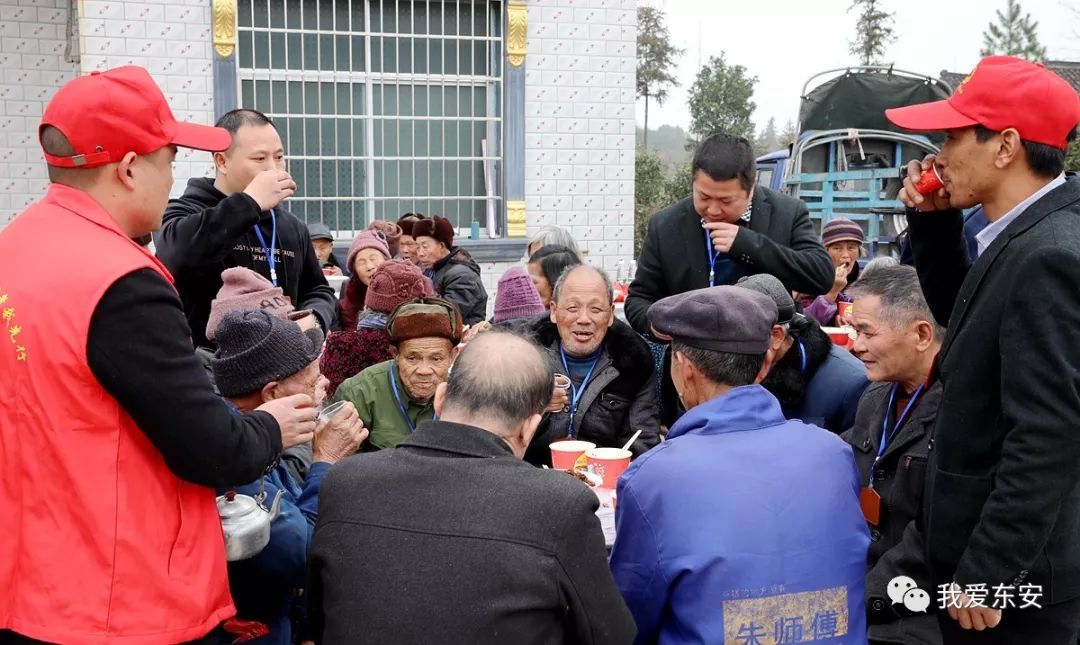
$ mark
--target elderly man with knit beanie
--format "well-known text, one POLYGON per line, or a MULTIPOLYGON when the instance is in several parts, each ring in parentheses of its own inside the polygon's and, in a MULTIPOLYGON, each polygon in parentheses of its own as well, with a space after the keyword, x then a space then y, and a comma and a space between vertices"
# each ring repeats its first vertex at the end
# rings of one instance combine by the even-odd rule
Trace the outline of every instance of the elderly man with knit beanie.
POLYGON ((330 333, 321 361, 322 371, 329 381, 327 391, 329 396, 333 396, 342 382, 371 366, 391 359, 391 342, 386 326, 389 315, 399 304, 417 298, 435 296, 430 280, 416 266, 403 260, 391 260, 380 265, 371 278, 365 299, 364 308, 359 315, 358 328, 330 333))
MULTIPOLYGON (((281 495, 281 510, 273 521, 268 545, 254 557, 228 563, 229 580, 238 620, 225 623, 225 630, 241 634, 242 621, 256 621, 254 629, 265 636, 259 643, 291 644, 290 608, 297 589, 303 586, 308 549, 317 514, 319 487, 329 468, 343 458, 354 453, 368 433, 352 405, 346 405, 332 417, 317 426, 312 448, 313 462, 304 483, 297 481, 286 466, 280 463, 260 480, 224 492, 227 497, 219 499, 219 509, 234 503, 229 497, 231 492, 254 496, 265 493, 266 505, 281 495)), ((215 329, 218 348, 211 364, 220 392, 238 412, 248 412, 269 401, 301 392, 322 401, 325 382, 319 371, 318 360, 323 338, 320 329, 301 330, 295 323, 275 317, 269 311, 229 311, 215 329)))
POLYGON ((412 225, 412 234, 416 241, 419 263, 431 279, 437 294, 453 303, 461 311, 465 324, 472 325, 485 319, 488 297, 481 278, 480 268, 464 251, 453 244, 454 228, 448 219, 438 216, 428 219, 419 220, 412 225))
POLYGON ((419 424, 434 417, 433 395, 438 384, 445 381, 452 363, 454 347, 461 338, 463 325, 460 313, 451 302, 438 298, 420 298, 397 305, 385 325, 390 337, 392 359, 370 367, 342 383, 333 396, 334 401, 351 401, 372 434, 364 449, 373 450, 394 447, 408 438, 419 424))
POLYGON ((828 293, 815 297, 807 295, 800 295, 805 314, 815 319, 823 326, 843 325, 850 324, 850 316, 838 308, 844 303, 849 303, 853 301, 843 290, 855 283, 860 274, 859 259, 863 254, 865 239, 865 235, 861 227, 855 222, 847 218, 837 217, 832 219, 822 227, 821 241, 829 255, 835 268, 835 273, 833 285, 828 293))
POLYGON ((392 257, 384 234, 379 231, 367 230, 357 235, 350 247, 346 264, 350 274, 350 278, 343 287, 338 305, 338 316, 340 329, 345 330, 357 329, 358 315, 363 307, 366 293, 371 278, 378 266, 392 257))

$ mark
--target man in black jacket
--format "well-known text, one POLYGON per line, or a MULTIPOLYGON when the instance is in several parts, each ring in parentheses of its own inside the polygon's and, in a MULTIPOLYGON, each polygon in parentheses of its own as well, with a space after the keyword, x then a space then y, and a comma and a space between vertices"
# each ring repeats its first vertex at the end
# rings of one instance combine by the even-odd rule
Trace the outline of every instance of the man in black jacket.
POLYGON ((486 319, 488 295, 482 281, 479 265, 463 250, 453 245, 454 229, 449 220, 439 215, 413 222, 411 233, 416 242, 417 260, 433 283, 435 292, 458 307, 466 324, 474 325, 486 319))
POLYGON ((769 273, 780 279, 789 290, 817 295, 827 293, 835 280, 833 264, 813 228, 806 205, 798 200, 756 185, 756 167, 752 147, 745 138, 726 134, 714 134, 701 143, 693 157, 693 195, 651 216, 638 262, 638 268, 625 303, 625 312, 630 325, 641 334, 651 336, 646 312, 653 303, 665 297, 704 287, 733 284, 746 274, 769 273))
POLYGON ((942 388, 940 381, 926 385, 945 330, 935 322, 920 289, 915 269, 907 265, 871 269, 863 274, 848 294, 857 299, 852 320, 858 332, 853 352, 865 363, 872 383, 860 399, 853 427, 841 436, 852 446, 862 488, 863 509, 871 532, 866 589, 868 636, 871 644, 941 645, 942 640, 936 617, 937 603, 932 603, 928 613, 909 610, 903 596, 909 591, 907 580, 923 591, 933 591, 926 567, 922 537, 915 522, 921 510, 931 430, 937 414, 942 388))
POLYGON ((436 642, 446 644, 625 644, 633 641, 635 626, 608 569, 603 536, 595 513, 599 499, 586 485, 566 473, 535 468, 521 461, 552 395, 553 372, 534 344, 506 332, 482 333, 462 352, 447 382, 439 385, 434 398, 439 421, 424 422, 408 440, 394 449, 355 457, 337 465, 322 483, 318 521, 309 558, 309 617, 315 642, 366 644, 436 642))
POLYGON ((532 319, 513 321, 509 325, 531 335, 543 349, 552 368, 570 378, 571 385, 565 406, 545 416, 525 457, 526 461, 538 465, 551 465, 550 444, 554 441, 571 438, 594 443, 599 447, 621 447, 640 429, 641 433, 630 449, 636 457, 659 443, 659 420, 653 363, 648 346, 627 324, 614 317, 611 281, 603 271, 590 265, 579 265, 565 271, 555 285, 553 306, 550 313, 532 319))
POLYGON ((286 171, 281 139, 272 121, 257 111, 242 109, 227 113, 217 123, 232 134, 232 144, 228 151, 215 153, 216 179, 192 178, 182 198, 171 200, 164 214, 162 229, 153 236, 158 256, 174 276, 196 346, 213 347, 204 334, 211 304, 222 284, 221 273, 226 268, 241 266, 257 271, 283 290, 297 309, 311 309, 324 330, 331 328, 336 314, 336 298, 324 275, 304 223, 280 206, 283 201, 295 193, 296 184, 286 171))
POLYGON ((1076 643, 1080 624, 1080 376, 1080 345, 1076 337, 1080 319, 1080 182, 1063 177, 1065 151, 1080 119, 1080 98, 1064 80, 1039 65, 1011 57, 986 57, 948 100, 886 111, 893 123, 912 130, 946 130, 947 140, 938 156, 911 163, 899 198, 907 205, 913 253, 923 291, 936 319, 949 327, 936 363, 943 390, 929 467, 924 531, 931 577, 946 588, 947 612, 938 613, 946 643, 1076 643), (990 224, 976 236, 981 252, 974 263, 969 259, 960 209, 982 204, 990 224), (924 197, 914 184, 934 164, 945 186, 924 197))

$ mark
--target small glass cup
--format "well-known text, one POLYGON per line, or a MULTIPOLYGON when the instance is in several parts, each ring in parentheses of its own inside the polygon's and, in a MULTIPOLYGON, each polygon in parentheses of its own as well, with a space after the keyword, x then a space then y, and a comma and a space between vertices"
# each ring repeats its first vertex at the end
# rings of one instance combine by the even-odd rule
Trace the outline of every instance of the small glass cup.
POLYGON ((320 410, 317 416, 317 427, 320 428, 330 421, 348 402, 346 401, 340 401, 328 405, 324 405, 320 410))
MULTIPOLYGON (((571 384, 571 379, 566 375, 559 373, 555 373, 554 378, 554 387, 566 394, 568 401, 570 396, 571 384)), ((564 407, 562 411, 566 411, 569 407, 564 407)))

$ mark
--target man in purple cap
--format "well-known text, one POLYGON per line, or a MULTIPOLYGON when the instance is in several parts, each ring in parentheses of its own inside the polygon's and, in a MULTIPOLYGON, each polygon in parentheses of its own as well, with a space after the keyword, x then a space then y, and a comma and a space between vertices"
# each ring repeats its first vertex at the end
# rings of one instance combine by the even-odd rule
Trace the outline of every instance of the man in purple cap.
POLYGON ((638 626, 637 643, 865 643, 864 575, 869 535, 857 502, 859 485, 851 448, 839 436, 797 420, 785 420, 779 401, 760 384, 771 366, 770 341, 778 313, 776 303, 766 295, 735 286, 719 286, 668 297, 651 306, 648 315, 654 334, 672 343, 672 381, 687 412, 672 426, 666 440, 632 462, 617 484, 616 539, 610 559, 614 578, 638 626))
POLYGON ((930 572, 945 610, 938 613, 946 643, 1076 643, 1080 625, 1080 375, 1080 346, 1076 335, 1080 320, 1080 182, 1063 176, 1065 152, 1080 120, 1080 98, 1067 82, 1041 66, 1009 56, 984 58, 948 100, 885 111, 889 119, 901 127, 921 131, 945 130, 947 140, 938 156, 911 162, 900 197, 907 206, 912 248, 923 291, 937 321, 949 327, 937 360, 936 377, 944 384, 930 452, 924 525, 930 572), (963 235, 962 210, 981 203, 990 224, 977 235, 979 257, 972 263, 963 235), (915 185, 933 166, 945 186, 924 196, 915 185))

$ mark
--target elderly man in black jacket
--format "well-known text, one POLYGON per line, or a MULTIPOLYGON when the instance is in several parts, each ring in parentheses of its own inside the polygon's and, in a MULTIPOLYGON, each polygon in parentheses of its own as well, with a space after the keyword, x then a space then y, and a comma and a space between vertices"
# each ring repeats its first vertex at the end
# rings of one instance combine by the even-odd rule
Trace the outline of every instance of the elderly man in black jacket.
POLYGON ((653 303, 665 297, 705 287, 732 284, 745 275, 768 272, 780 279, 789 290, 818 295, 828 292, 834 281, 834 266, 814 230, 806 204, 756 184, 756 167, 752 146, 745 138, 726 134, 714 134, 701 143, 694 155, 692 196, 651 216, 638 262, 638 268, 625 303, 626 316, 633 328, 643 335, 651 335, 646 312, 653 303))
POLYGON ((296 184, 285 168, 282 141, 272 121, 256 110, 238 109, 223 115, 217 124, 232 133, 231 149, 215 154, 216 178, 192 178, 183 196, 170 201, 163 218, 162 228, 154 236, 157 255, 174 276, 196 346, 213 348, 205 333, 211 304, 222 285, 222 270, 236 266, 252 269, 282 289, 296 310, 311 310, 324 331, 335 322, 337 300, 324 275, 306 225, 280 205, 295 192, 296 184))
POLYGON ((932 603, 928 613, 913 611, 902 602, 892 602, 909 591, 905 577, 923 591, 933 591, 927 570, 921 533, 916 524, 923 502, 923 491, 931 432, 941 398, 942 383, 926 384, 945 331, 936 322, 920 290, 916 270, 908 266, 890 266, 868 270, 849 292, 856 300, 852 322, 859 333, 853 351, 867 367, 867 374, 873 382, 860 399, 853 427, 841 436, 852 446, 863 490, 861 498, 871 533, 866 592, 870 644, 940 645, 942 640, 936 617, 937 603, 932 603))
POLYGON ((590 265, 577 265, 566 270, 556 282, 551 313, 526 321, 515 321, 509 325, 529 334, 543 347, 551 365, 560 373, 570 378, 571 384, 562 404, 553 402, 525 456, 526 461, 538 465, 551 465, 549 445, 554 441, 570 438, 591 442, 600 447, 621 447, 640 429, 641 433, 630 449, 636 457, 659 442, 659 412, 656 399, 653 361, 647 345, 631 328, 614 316, 612 285, 606 273, 590 265))
POLYGON ((892 122, 912 130, 945 130, 948 137, 938 156, 911 163, 899 198, 909 207, 910 234, 915 263, 926 298, 937 320, 950 327, 936 362, 943 387, 928 475, 925 532, 931 578, 946 587, 947 612, 938 612, 945 643, 1076 643, 1080 624, 1080 355, 1080 182, 1063 176, 1065 152, 1080 120, 1080 96, 1062 79, 1041 66, 1011 57, 984 58, 949 100, 886 111, 892 122), (981 203, 990 224, 976 236, 981 252, 974 264, 969 258, 960 210, 981 203), (914 185, 934 165, 945 187, 922 196, 914 185))
POLYGON ((482 644, 535 643, 627 644, 634 640, 635 626, 608 570, 603 535, 595 513, 599 499, 586 485, 566 473, 535 468, 521 461, 552 395, 553 371, 535 345, 520 337, 497 330, 480 335, 462 352, 447 382, 439 385, 434 399, 439 421, 424 422, 408 440, 394 449, 359 456, 339 464, 323 482, 317 526, 310 555, 309 616, 316 642, 366 644, 405 643, 482 644))

